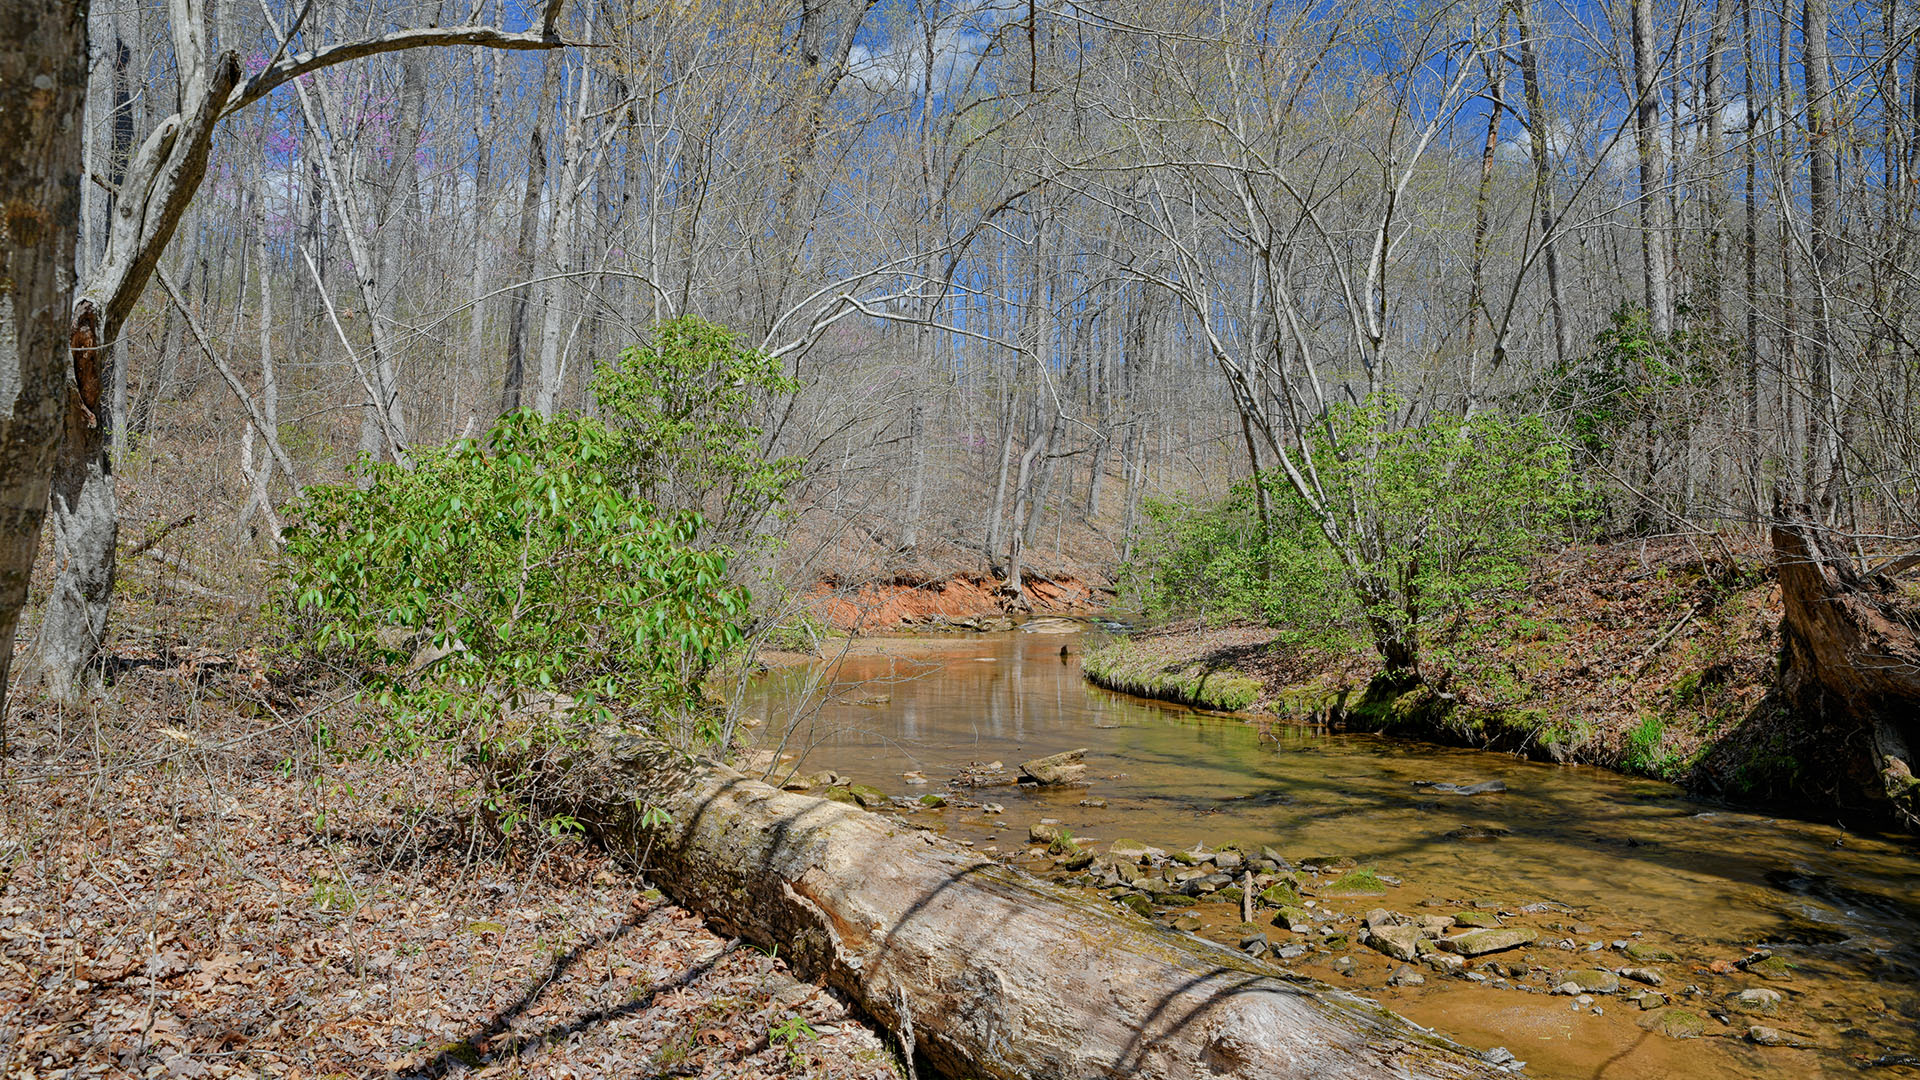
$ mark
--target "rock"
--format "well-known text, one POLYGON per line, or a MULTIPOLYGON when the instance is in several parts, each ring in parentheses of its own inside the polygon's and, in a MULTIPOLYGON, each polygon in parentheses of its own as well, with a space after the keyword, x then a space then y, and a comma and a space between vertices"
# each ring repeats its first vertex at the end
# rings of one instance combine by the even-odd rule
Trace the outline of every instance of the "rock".
POLYGON ((1202 921, 1197 914, 1187 912, 1175 917, 1170 924, 1174 930, 1185 932, 1193 932, 1201 927, 1202 921))
POLYGON ((1301 864, 1302 869, 1317 873, 1329 871, 1352 869, 1358 865, 1354 858, 1343 856, 1324 856, 1304 859, 1301 864))
POLYGON ((1783 999, 1782 993, 1764 986, 1737 991, 1726 998, 1729 1007, 1734 1011, 1749 1014, 1769 1016, 1777 1011, 1783 999))
POLYGON ((1391 926, 1400 925, 1402 921, 1398 915, 1383 908, 1376 908, 1368 911, 1362 920, 1369 930, 1373 930, 1391 926))
POLYGON ((1298 943, 1294 943, 1281 948, 1274 954, 1281 960, 1293 960, 1307 955, 1310 950, 1308 946, 1298 943))
POLYGON ((1495 841, 1510 835, 1510 830, 1502 826, 1486 824, 1467 824, 1442 834, 1442 839, 1459 841, 1488 842, 1495 841))
POLYGON ((1617 992, 1620 987, 1620 981, 1614 973, 1601 969, 1577 969, 1565 973, 1562 977, 1562 983, 1576 985, 1581 992, 1597 994, 1609 994, 1617 992))
POLYGON ((1077 805, 1090 808, 1106 808, 1109 804, 1104 798, 1094 797, 1089 797, 1079 801, 1077 805))
POLYGON ((1149 891, 1149 894, 1155 904, 1164 907, 1191 907, 1198 902, 1192 897, 1181 893, 1149 891))
POLYGON ((1751 974, 1772 981, 1784 981, 1793 979, 1792 966, 1785 961, 1769 954, 1743 961, 1736 965, 1751 974))
POLYGON ((1449 916, 1439 915, 1419 916, 1414 922, 1428 936, 1436 938, 1443 934, 1454 926, 1455 920, 1449 916))
POLYGON ((1762 1025, 1752 1025, 1747 1029, 1746 1038, 1756 1045, 1772 1047, 1790 1045, 1788 1038, 1783 1033, 1776 1029, 1762 1025))
POLYGON ((1465 961, 1457 955, 1436 952, 1427 954, 1422 957, 1422 961, 1426 966, 1440 974, 1456 975, 1464 971, 1465 961))
POLYGON ((1188 887, 1195 895, 1215 893, 1227 888, 1231 885, 1233 880, 1230 875, 1214 873, 1191 879, 1188 883, 1188 887))
POLYGON ((1495 929, 1503 925, 1497 916, 1491 913, 1474 911, 1462 911, 1455 914, 1452 918, 1456 926, 1479 929, 1495 929))
POLYGON ((1255 933, 1242 938, 1239 944, 1240 949, 1256 957, 1264 955, 1270 947, 1267 937, 1264 933, 1255 933))
POLYGON ((1126 906, 1137 914, 1143 917, 1149 916, 1153 909, 1151 901, 1145 894, 1133 892, 1119 898, 1119 902, 1126 906))
POLYGON ((1669 1007, 1650 1014, 1643 1024, 1662 1035, 1677 1039, 1698 1038, 1706 1032, 1706 1022, 1700 1015, 1689 1010, 1669 1007))
POLYGON ((1621 950, 1627 957, 1642 964, 1664 962, 1676 962, 1677 956, 1671 951, 1661 947, 1643 943, 1630 943, 1621 950))
POLYGON ((1350 956, 1341 956, 1333 961, 1331 966, 1334 971, 1342 975, 1351 977, 1358 965, 1350 956))
POLYGON ((1411 926, 1383 926, 1370 932, 1367 943, 1372 948, 1394 959, 1404 961, 1414 960, 1419 956, 1418 943, 1423 939, 1419 928, 1411 926))
POLYGON ((1312 929, 1313 923, 1309 912, 1303 908, 1292 906, 1283 906, 1274 917, 1273 924, 1294 932, 1306 932, 1312 929))
POLYGON ((1020 766, 1021 774, 1041 784, 1051 786, 1073 783, 1081 779, 1087 768, 1083 760, 1086 749, 1080 748, 1022 762, 1020 766))
POLYGON ((1634 1002, 1642 1011, 1649 1011, 1662 1007, 1666 1002, 1666 996, 1654 990, 1646 990, 1628 995, 1627 1000, 1634 1002))
POLYGON ((1419 986, 1425 983, 1425 977, 1407 964, 1402 964, 1390 974, 1387 982, 1388 986, 1419 986))
POLYGON ((1483 782, 1465 785, 1444 782, 1422 781, 1413 782, 1415 787, 1434 793, 1470 796, 1505 792, 1507 788, 1503 780, 1490 780, 1483 782))
POLYGON ((1636 967, 1622 967, 1616 972, 1620 977, 1656 987, 1663 985, 1664 979, 1659 973, 1651 969, 1636 967))
POLYGON ((1136 884, 1146 876, 1136 863, 1130 861, 1112 862, 1111 868, 1115 875, 1122 881, 1129 884, 1136 884))
POLYGON ((1440 939, 1439 944, 1443 950, 1468 957, 1473 957, 1523 946, 1531 943, 1538 937, 1534 930, 1527 928, 1475 929, 1458 935, 1440 939))
POLYGON ((1235 872, 1245 867, 1245 860, 1239 853, 1231 851, 1222 851, 1215 853, 1213 860, 1215 866, 1223 872, 1235 872))
POLYGON ((1035 843, 1050 844, 1059 839, 1067 832, 1061 824, 1055 821, 1043 819, 1042 821, 1030 825, 1028 831, 1030 841, 1035 843))
POLYGON ((1493 1047, 1481 1054, 1481 1059, 1487 1063, 1497 1066, 1506 1066, 1516 1071, 1524 1067, 1525 1062, 1516 1061, 1516 1056, 1511 1051, 1504 1047, 1493 1047))
POLYGON ((1083 849, 1068 855, 1063 859, 1061 864, 1063 868, 1069 871, 1076 871, 1084 869, 1091 865, 1095 857, 1091 850, 1083 849))
POLYGON ((1228 886, 1221 889, 1211 895, 1211 901, 1221 903, 1239 904, 1244 896, 1242 889, 1238 886, 1228 886))
POLYGON ((934 809, 945 808, 948 804, 948 800, 942 795, 935 793, 929 793, 920 797, 917 801, 921 806, 934 809))
POLYGON ((864 809, 873 810, 889 805, 889 798, 883 791, 868 785, 857 784, 849 786, 849 790, 855 802, 864 809))
POLYGON ((1174 852, 1171 857, 1177 862, 1190 867, 1210 862, 1215 858, 1214 854, 1199 847, 1190 850, 1174 852))
POLYGON ((1108 854, 1116 859, 1136 863, 1148 858, 1153 849, 1139 841, 1125 838, 1113 840, 1108 846, 1108 854))
POLYGON ((1577 982, 1567 981, 1554 986, 1551 992, 1556 995, 1569 996, 1576 996, 1582 993, 1581 988, 1577 982))
POLYGON ((1301 903, 1301 899, 1297 891, 1289 882, 1276 882, 1257 894, 1257 900, 1270 907, 1298 907, 1301 903))
POLYGON ((858 801, 849 788, 840 786, 832 786, 825 790, 823 797, 829 800, 850 805, 858 805, 858 801))
POLYGON ((1292 868, 1291 864, 1282 856, 1270 847, 1262 847, 1259 858, 1274 864, 1275 869, 1284 871, 1292 868))

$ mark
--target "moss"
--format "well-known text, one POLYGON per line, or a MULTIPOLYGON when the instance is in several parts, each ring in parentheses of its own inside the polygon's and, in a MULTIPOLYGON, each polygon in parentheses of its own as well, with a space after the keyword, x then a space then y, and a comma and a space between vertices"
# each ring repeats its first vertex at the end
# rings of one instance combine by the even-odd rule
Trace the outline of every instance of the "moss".
POLYGON ((1343 874, 1321 890, 1325 895, 1379 895, 1386 893, 1387 887, 1374 868, 1362 867, 1343 874))
POLYGON ((1300 895, 1291 883, 1283 881, 1269 886, 1258 894, 1257 899, 1263 904, 1276 908, 1298 907, 1302 902, 1300 895))
POLYGON ((1126 641, 1114 641, 1089 651, 1082 656, 1082 669, 1087 678, 1103 688, 1123 693, 1218 711, 1239 712, 1248 709, 1260 699, 1263 689, 1258 681, 1234 671, 1196 667, 1167 671, 1150 658, 1140 655, 1138 646, 1126 641))

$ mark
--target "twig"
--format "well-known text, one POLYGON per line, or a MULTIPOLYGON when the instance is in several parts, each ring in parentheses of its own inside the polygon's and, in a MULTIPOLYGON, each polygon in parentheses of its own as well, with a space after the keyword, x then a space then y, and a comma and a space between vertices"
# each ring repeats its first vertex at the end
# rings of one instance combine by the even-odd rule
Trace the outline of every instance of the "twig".
POLYGON ((1635 674, 1636 678, 1643 674, 1651 665, 1653 655, 1670 639, 1691 622, 1703 606, 1703 602, 1696 602, 1675 624, 1666 631, 1635 659, 1638 666, 1635 674))
POLYGON ((130 560, 147 552, 173 532, 179 529, 194 524, 198 513, 189 513, 160 527, 128 551, 126 558, 130 560))

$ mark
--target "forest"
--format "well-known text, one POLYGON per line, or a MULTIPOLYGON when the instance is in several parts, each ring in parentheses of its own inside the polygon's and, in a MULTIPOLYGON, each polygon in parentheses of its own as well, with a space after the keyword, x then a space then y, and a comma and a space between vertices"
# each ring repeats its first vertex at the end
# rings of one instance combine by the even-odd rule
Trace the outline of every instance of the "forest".
POLYGON ((1089 0, 476 1, 0 0, 0 964, 0 1075, 1469 1076, 1532 1070, 1538 1075, 1803 1076, 1920 1069, 1920 910, 1910 892, 1920 787, 1920 10, 1898 0, 1348 0, 1255 4, 1089 0), (1535 994, 1496 1022, 1484 994, 1535 994), (1582 891, 1616 875, 1639 899, 1582 891))

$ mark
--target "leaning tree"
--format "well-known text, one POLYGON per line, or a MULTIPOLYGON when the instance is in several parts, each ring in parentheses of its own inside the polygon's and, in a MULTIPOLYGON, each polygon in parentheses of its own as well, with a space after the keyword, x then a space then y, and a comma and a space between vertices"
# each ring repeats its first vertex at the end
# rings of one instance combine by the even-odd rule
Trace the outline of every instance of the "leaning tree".
MULTIPOLYGON (((104 641, 116 568, 117 514, 110 455, 113 417, 99 387, 111 384, 111 349, 205 177, 212 141, 221 122, 306 74, 360 58, 422 47, 460 45, 509 50, 553 49, 565 45, 556 26, 565 0, 547 0, 538 26, 519 33, 481 25, 401 29, 308 52, 295 47, 313 4, 308 0, 284 30, 274 26, 275 45, 265 66, 247 78, 238 48, 214 49, 206 0, 168 0, 169 33, 177 71, 177 111, 161 120, 136 147, 114 192, 104 259, 78 288, 72 311, 72 335, 88 347, 74 350, 77 395, 64 420, 65 430, 51 478, 55 576, 46 604, 35 668, 50 695, 70 697, 104 641)), ((11 576, 0 580, 0 625, 10 628, 18 610, 11 576)), ((372 290, 373 261, 355 260, 362 290, 372 290)), ((37 520, 20 578, 21 593, 37 540, 37 520)), ((77 172, 79 124, 67 125, 77 172)), ((61 215, 70 235, 78 212, 61 215)), ((85 49, 75 48, 83 82, 85 49)), ((44 478, 44 464, 27 471, 44 478)), ((271 446, 276 434, 261 432, 271 446)))

